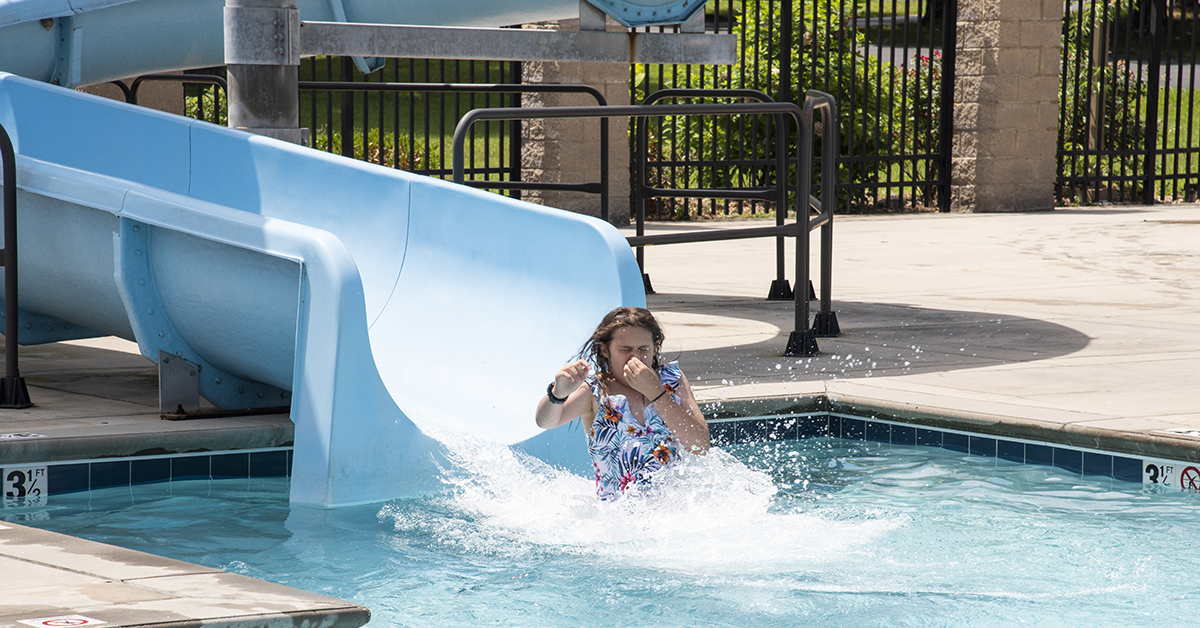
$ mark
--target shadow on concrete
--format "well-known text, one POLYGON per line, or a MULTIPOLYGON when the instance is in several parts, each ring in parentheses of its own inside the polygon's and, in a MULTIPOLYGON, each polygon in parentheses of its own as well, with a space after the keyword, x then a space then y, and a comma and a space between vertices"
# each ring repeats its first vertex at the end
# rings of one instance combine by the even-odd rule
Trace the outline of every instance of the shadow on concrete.
POLYGON ((158 373, 156 364, 137 354, 100 347, 61 342, 45 344, 21 346, 19 352, 19 369, 32 389, 33 403, 40 405, 37 389, 47 389, 64 393, 133 403, 154 409, 158 408, 158 373))
POLYGON ((681 360, 690 378, 736 384, 852 377, 881 377, 976 368, 1041 360, 1072 354, 1085 348, 1092 338, 1074 329, 1043 320, 981 312, 932 309, 892 303, 835 302, 834 307, 843 334, 835 338, 818 338, 820 355, 810 358, 783 357, 788 338, 793 327, 794 309, 791 303, 761 300, 661 294, 650 297, 650 308, 675 322, 667 326, 666 358, 681 360), (710 331, 703 342, 696 341, 719 322, 730 327, 725 346, 717 346, 710 331), (776 326, 780 331, 772 337, 761 323, 776 326), (758 333, 736 334, 740 318, 742 328, 758 333))

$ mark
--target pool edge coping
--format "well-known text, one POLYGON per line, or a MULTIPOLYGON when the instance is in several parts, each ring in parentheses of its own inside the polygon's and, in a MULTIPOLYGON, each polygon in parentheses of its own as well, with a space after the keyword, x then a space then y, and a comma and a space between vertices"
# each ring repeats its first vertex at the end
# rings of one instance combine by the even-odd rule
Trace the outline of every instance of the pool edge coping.
POLYGON ((1200 463, 1200 438, 1138 431, 1109 429, 1072 422, 1058 422, 944 406, 928 406, 876 396, 869 396, 840 392, 826 393, 757 397, 702 401, 699 406, 705 415, 714 417, 710 422, 762 417, 767 415, 816 413, 845 414, 865 419, 883 420, 936 429, 957 431, 1002 438, 1030 441, 1106 452, 1111 454, 1200 463))

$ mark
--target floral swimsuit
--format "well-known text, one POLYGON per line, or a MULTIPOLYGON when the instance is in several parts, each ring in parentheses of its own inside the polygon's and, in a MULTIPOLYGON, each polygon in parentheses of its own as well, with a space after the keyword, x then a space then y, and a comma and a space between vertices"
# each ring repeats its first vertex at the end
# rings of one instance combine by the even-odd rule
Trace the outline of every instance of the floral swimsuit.
MULTIPOLYGON (((613 499, 632 485, 647 481, 649 474, 665 466, 678 456, 677 443, 652 403, 644 409, 644 425, 633 416, 628 399, 623 395, 605 395, 597 377, 593 375, 586 380, 597 403, 597 413, 587 434, 588 447, 594 468, 598 496, 603 500, 613 499)), ((677 404, 682 401, 677 392, 682 375, 677 361, 659 367, 658 374, 663 385, 677 404)))

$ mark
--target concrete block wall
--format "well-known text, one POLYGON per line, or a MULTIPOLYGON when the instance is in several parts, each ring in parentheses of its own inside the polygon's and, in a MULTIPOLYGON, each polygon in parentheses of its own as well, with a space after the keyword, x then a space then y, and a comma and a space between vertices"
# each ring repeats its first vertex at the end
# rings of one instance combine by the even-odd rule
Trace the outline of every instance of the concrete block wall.
MULTIPOLYGON (((601 122, 597 119, 524 120, 522 127, 522 177, 525 181, 580 183, 600 181, 599 131, 601 122)), ((524 62, 522 66, 524 84, 586 84, 600 90, 609 105, 629 105, 629 65, 624 63, 524 62)), ((626 118, 613 118, 609 123, 609 221, 616 225, 628 225, 630 218, 629 144, 626 118)), ((523 191, 523 200, 593 216, 600 216, 600 195, 575 192, 545 191, 523 191)), ((522 98, 522 107, 594 106, 597 101, 589 94, 525 94, 522 98)), ((525 26, 529 28, 578 29, 578 19, 525 26)), ((608 30, 624 32, 624 27, 609 19, 608 30)))
POLYGON ((1048 210, 1054 206, 1063 6, 1062 0, 959 0, 951 205, 954 212, 998 212, 1048 210))

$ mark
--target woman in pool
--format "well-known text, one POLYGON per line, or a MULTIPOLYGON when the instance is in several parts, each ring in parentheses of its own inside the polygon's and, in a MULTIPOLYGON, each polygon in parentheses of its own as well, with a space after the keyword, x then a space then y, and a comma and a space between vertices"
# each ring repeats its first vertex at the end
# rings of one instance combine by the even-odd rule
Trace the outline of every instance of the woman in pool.
POLYGON ((559 370, 537 407, 536 420, 540 428, 551 429, 582 416, 600 499, 611 499, 676 459, 683 451, 704 455, 710 444, 709 431, 688 383, 676 362, 660 365, 660 352, 664 334, 651 313, 643 308, 620 307, 607 314, 580 352, 580 358, 559 370), (593 363, 598 371, 589 376, 593 363))

